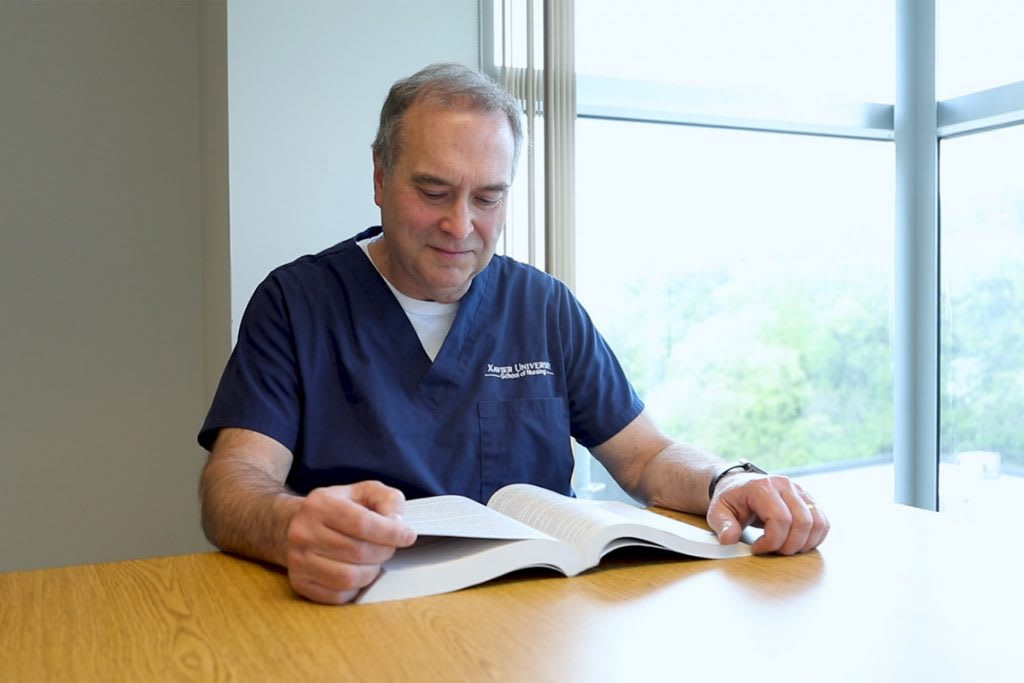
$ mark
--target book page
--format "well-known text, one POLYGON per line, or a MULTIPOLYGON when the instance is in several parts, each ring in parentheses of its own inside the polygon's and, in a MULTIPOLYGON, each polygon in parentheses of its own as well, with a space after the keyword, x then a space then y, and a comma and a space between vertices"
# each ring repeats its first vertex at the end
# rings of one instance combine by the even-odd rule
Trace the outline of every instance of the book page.
MULTIPOLYGON (((613 512, 622 519, 642 524, 647 527, 664 531, 675 536, 703 544, 719 544, 717 535, 712 531, 619 501, 607 500, 587 500, 586 505, 599 506, 613 512)), ((747 526, 742 533, 740 541, 750 545, 763 535, 763 529, 747 526)))
POLYGON ((654 546, 697 557, 710 558, 736 557, 750 554, 750 546, 745 542, 724 546, 713 532, 646 510, 615 501, 595 501, 574 499, 542 488, 524 484, 505 486, 493 495, 488 505, 503 513, 573 546, 593 564, 608 552, 626 546, 654 546))
POLYGON ((460 496, 449 495, 410 500, 406 503, 403 518, 420 536, 441 536, 489 539, 511 539, 550 538, 547 534, 504 515, 473 500, 460 496))
POLYGON ((493 495, 488 503, 489 507, 580 549, 587 548, 590 540, 611 525, 623 522, 623 519, 610 510, 597 506, 589 506, 585 502, 528 484, 514 484, 502 488, 493 495))
POLYGON ((643 509, 619 501, 603 500, 594 500, 585 502, 593 506, 598 506, 616 514, 620 519, 632 521, 653 528, 660 529, 678 536, 702 543, 717 542, 717 536, 713 531, 707 530, 643 509))

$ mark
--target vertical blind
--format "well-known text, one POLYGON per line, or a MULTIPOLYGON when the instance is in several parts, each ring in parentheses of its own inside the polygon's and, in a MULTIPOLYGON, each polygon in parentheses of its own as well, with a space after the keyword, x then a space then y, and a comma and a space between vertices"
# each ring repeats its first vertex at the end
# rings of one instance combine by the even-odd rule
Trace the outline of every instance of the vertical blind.
MULTIPOLYGON (((494 0, 492 6, 494 31, 490 34, 497 43, 485 40, 481 43, 488 46, 482 65, 522 103, 528 142, 523 151, 526 178, 517 184, 527 192, 527 216, 525 221, 528 249, 526 261, 541 266, 540 245, 544 247, 543 268, 570 286, 574 286, 576 80, 573 33, 574 0, 494 0), (541 63, 538 69, 538 42, 541 63)), ((517 229, 511 220, 507 231, 517 229)))

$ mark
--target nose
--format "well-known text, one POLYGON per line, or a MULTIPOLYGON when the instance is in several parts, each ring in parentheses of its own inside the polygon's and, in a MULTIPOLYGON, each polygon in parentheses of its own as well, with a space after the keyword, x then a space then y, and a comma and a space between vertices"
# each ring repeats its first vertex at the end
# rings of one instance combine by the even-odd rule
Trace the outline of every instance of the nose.
POLYGON ((450 209, 443 218, 440 225, 442 230, 456 239, 465 239, 474 231, 472 216, 470 208, 465 201, 455 201, 450 205, 450 209))

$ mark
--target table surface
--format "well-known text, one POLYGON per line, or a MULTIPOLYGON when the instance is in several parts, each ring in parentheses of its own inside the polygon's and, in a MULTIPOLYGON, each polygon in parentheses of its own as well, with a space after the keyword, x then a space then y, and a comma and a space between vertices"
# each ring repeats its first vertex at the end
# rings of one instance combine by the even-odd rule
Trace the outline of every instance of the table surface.
POLYGON ((361 606, 323 607, 295 597, 282 571, 218 553, 210 553, 0 574, 0 681, 147 680, 256 681, 260 680, 629 681, 656 680, 917 681, 1024 681, 1024 594, 1019 583, 1024 555, 1009 531, 971 526, 947 515, 894 506, 832 515, 833 532, 820 550, 798 557, 765 556, 716 561, 685 559, 654 551, 625 550, 606 558, 601 567, 573 579, 535 569, 449 595, 361 606))

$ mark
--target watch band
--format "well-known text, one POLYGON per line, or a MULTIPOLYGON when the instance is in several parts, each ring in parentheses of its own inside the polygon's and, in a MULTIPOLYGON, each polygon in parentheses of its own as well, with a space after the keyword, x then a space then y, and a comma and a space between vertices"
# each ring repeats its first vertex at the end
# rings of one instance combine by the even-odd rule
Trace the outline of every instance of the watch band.
POLYGON ((735 463, 721 470, 711 481, 708 488, 708 499, 711 500, 715 490, 720 481, 726 476, 739 471, 748 472, 753 472, 763 474, 768 474, 767 472, 749 461, 744 459, 740 459, 735 463))

